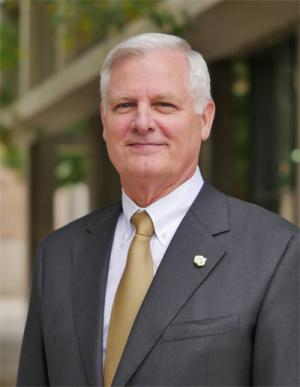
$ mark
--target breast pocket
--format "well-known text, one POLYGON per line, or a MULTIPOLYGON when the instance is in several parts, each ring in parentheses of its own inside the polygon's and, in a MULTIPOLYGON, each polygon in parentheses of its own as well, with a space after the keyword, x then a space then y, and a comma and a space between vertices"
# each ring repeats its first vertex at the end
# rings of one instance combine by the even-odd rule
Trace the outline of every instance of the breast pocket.
POLYGON ((234 315, 211 318, 201 320, 186 322, 174 323, 170 325, 165 331, 162 337, 162 342, 166 342, 184 340, 191 339, 199 337, 208 336, 218 335, 231 333, 239 330, 240 324, 240 319, 238 314, 234 314, 234 315))

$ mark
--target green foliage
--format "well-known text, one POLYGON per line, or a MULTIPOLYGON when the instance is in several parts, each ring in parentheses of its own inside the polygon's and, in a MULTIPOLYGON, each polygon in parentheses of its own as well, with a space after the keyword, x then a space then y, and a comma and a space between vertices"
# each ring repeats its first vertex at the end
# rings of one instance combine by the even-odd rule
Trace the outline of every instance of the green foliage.
POLYGON ((22 172, 24 164, 24 155, 21 149, 16 144, 12 143, 3 148, 3 150, 1 156, 1 160, 3 164, 4 165, 10 168, 18 170, 22 172))
MULTIPOLYGON (((157 11, 157 5, 162 2, 159 0, 80 0, 72 1, 68 0, 48 1, 48 9, 54 23, 59 26, 64 26, 65 30, 64 47, 65 51, 70 55, 77 54, 96 43, 98 43, 114 33, 119 33, 130 22, 143 18, 152 20, 155 25, 172 33, 182 34, 184 28, 176 22, 170 12, 161 9, 157 11)), ((186 12, 182 11, 183 20, 187 22, 188 18, 186 12)))
POLYGON ((65 50, 69 54, 77 53, 90 46, 105 39, 112 33, 119 32, 130 22, 142 17, 149 17, 153 15, 154 9, 159 1, 157 0, 94 0, 78 0, 74 1, 66 0, 61 0, 57 1, 48 1, 48 9, 53 21, 57 25, 63 25, 66 31, 64 45, 65 50))
POLYGON ((184 31, 188 28, 190 29, 194 27, 192 23, 188 24, 190 22, 189 17, 187 13, 183 8, 181 11, 181 23, 174 19, 173 15, 169 11, 155 8, 154 8, 149 11, 148 18, 157 26, 163 31, 168 31, 168 33, 174 34, 180 36, 184 35, 184 31))
POLYGON ((77 145, 82 143, 86 135, 88 128, 88 120, 82 120, 76 122, 65 128, 64 133, 61 139, 64 139, 62 143, 64 145, 57 145, 55 160, 55 169, 56 185, 59 187, 86 181, 87 177, 88 163, 88 159, 85 148, 77 145))
POLYGON ((56 158, 56 165, 55 172, 57 185, 59 187, 71 184, 75 184, 86 180, 87 170, 87 159, 86 155, 82 152, 76 151, 66 151, 64 152, 59 152, 56 158))
POLYGON ((6 71, 17 67, 18 53, 17 48, 18 36, 16 27, 11 20, 5 20, 1 23, 0 28, 0 67, 1 71, 6 71))
POLYGON ((0 160, 2 164, 10 168, 16 169, 23 173, 24 161, 24 154, 20 148, 12 141, 11 134, 11 130, 2 127, 0 130, 0 160))
POLYGON ((17 75, 18 53, 18 6, 16 0, 10 0, 1 4, 1 9, 3 16, 0 22, 0 70, 1 74, 0 91, 0 106, 2 107, 10 103, 15 97, 15 92, 17 75))

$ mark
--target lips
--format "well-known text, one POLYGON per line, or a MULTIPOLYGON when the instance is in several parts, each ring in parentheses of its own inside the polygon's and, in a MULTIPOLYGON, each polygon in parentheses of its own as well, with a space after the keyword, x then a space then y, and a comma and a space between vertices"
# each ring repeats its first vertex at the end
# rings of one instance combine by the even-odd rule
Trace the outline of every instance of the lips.
POLYGON ((133 143, 129 143, 128 146, 133 150, 135 150, 141 152, 146 152, 150 151, 150 152, 159 150, 163 147, 167 145, 166 143, 162 143, 148 142, 147 143, 143 142, 135 142, 133 143))
POLYGON ((148 143, 130 143, 129 146, 161 146, 166 144, 163 143, 156 143, 150 142, 148 143))

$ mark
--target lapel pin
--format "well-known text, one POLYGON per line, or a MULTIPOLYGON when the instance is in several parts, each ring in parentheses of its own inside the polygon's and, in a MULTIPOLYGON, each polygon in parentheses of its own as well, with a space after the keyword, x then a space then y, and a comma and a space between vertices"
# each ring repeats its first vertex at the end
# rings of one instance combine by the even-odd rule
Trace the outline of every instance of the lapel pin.
POLYGON ((202 267, 206 265, 207 260, 208 259, 201 255, 195 255, 193 263, 194 261, 195 266, 200 267, 202 267))

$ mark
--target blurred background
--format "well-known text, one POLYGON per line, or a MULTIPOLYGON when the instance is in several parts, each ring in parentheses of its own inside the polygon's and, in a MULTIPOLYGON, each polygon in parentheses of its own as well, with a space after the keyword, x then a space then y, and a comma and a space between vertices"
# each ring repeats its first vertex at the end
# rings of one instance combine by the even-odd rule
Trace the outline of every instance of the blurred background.
POLYGON ((217 105, 217 112, 212 137, 202 148, 200 164, 203 175, 219 188, 227 193, 263 206, 300 225, 300 168, 299 65, 300 59, 299 4, 297 0, 88 0, 0 0, 0 95, 1 99, 0 122, 1 134, 0 163, 0 248, 1 252, 0 295, 0 386, 9 386, 14 384, 30 288, 34 253, 39 242, 47 233, 88 212, 118 199, 121 193, 118 178, 108 160, 102 137, 99 115, 99 70, 106 54, 111 47, 125 38, 138 33, 154 31, 175 33, 186 38, 208 61, 212 79, 212 93, 217 105))

